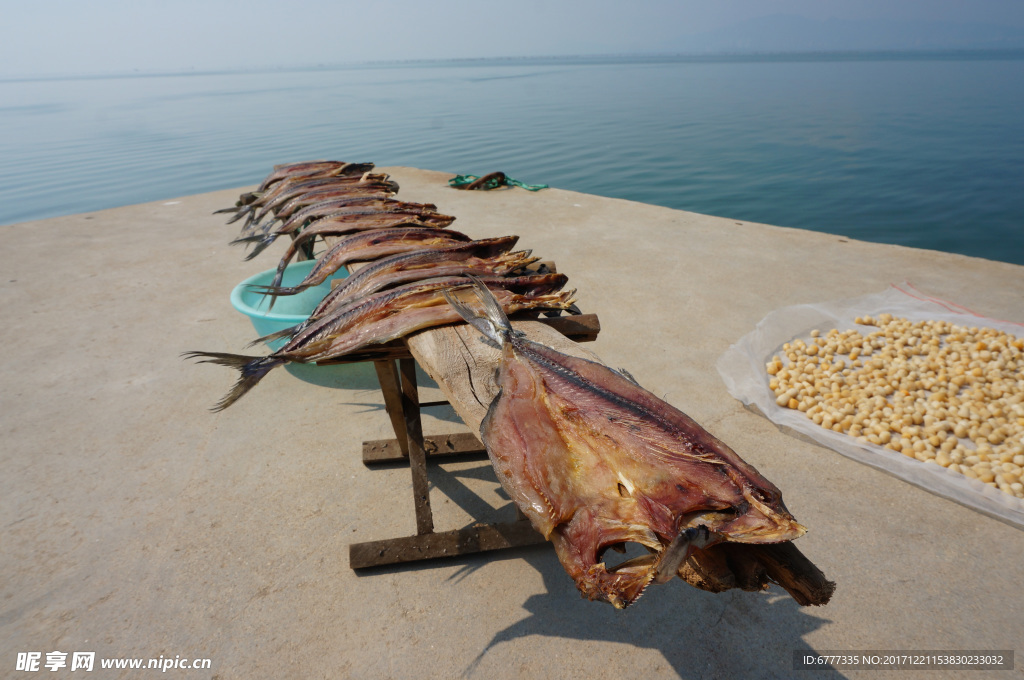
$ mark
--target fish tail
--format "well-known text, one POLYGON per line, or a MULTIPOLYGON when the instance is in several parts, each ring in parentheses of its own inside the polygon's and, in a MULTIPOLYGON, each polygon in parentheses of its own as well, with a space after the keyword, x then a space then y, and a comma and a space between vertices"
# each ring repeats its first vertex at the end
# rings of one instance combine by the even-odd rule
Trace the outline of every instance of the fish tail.
POLYGON ((502 260, 508 265, 512 267, 514 271, 525 271, 526 267, 542 259, 536 256, 532 256, 532 250, 522 250, 520 251, 514 251, 501 256, 502 260))
POLYGON ((229 242, 230 245, 249 244, 258 241, 263 237, 254 235, 246 234, 241 234, 233 240, 229 242))
POLYGON ((294 295, 302 292, 311 286, 299 284, 295 286, 287 287, 272 285, 264 285, 248 284, 247 288, 254 291, 263 293, 267 295, 275 297, 280 296, 294 295))
POLYGON ((239 237, 252 240, 257 239, 267 234, 274 222, 273 220, 268 223, 253 222, 246 225, 241 231, 239 237))
POLYGON ((452 289, 443 290, 442 294, 449 303, 462 318, 500 347, 508 337, 515 333, 503 309, 494 296, 482 281, 475 277, 470 275, 474 286, 473 290, 483 307, 482 314, 457 298, 452 293, 452 289))
POLYGON ((253 259, 271 245, 276 240, 277 234, 270 234, 268 235, 256 237, 252 242, 255 243, 251 252, 245 257, 245 262, 253 259))
POLYGON ((288 260, 283 260, 279 264, 274 277, 270 285, 272 288, 282 288, 284 273, 288 263, 288 260))
POLYGON ((238 380, 229 392, 215 405, 210 410, 214 412, 222 411, 240 398, 253 387, 272 369, 288 361, 282 358, 273 356, 259 357, 222 353, 192 351, 184 353, 182 357, 200 359, 200 363, 212 363, 233 368, 239 371, 240 375, 238 380))
MULTIPOLYGON (((249 212, 249 206, 243 206, 240 208, 235 208, 234 213, 236 213, 230 217, 232 218, 227 221, 227 224, 232 224, 245 217, 245 214, 249 212)), ((216 212, 229 212, 226 210, 219 210, 216 212)))

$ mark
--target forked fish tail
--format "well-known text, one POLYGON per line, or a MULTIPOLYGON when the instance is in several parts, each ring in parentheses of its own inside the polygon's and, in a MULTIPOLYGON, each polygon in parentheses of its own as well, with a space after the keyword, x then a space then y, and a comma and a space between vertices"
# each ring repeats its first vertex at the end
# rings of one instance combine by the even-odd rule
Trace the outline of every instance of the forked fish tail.
POLYGON ((250 284, 246 287, 254 292, 263 294, 264 298, 270 297, 268 311, 272 309, 277 297, 284 296, 292 296, 303 292, 312 286, 312 284, 300 284, 288 287, 269 285, 262 285, 250 284))
POLYGON ((277 234, 272 233, 267 235, 259 236, 254 237, 251 242, 255 243, 251 252, 245 257, 245 262, 253 259, 271 245, 277 239, 277 234))
POLYGON ((259 382, 269 371, 278 366, 287 363, 286 359, 274 356, 256 357, 225 353, 191 351, 182 354, 184 358, 201 358, 200 363, 213 363, 234 368, 240 372, 239 379, 228 393, 216 404, 210 410, 214 412, 222 411, 240 398, 259 382))
POLYGON ((518 332, 513 329, 506 314, 497 300, 484 283, 474 276, 468 275, 473 284, 473 291, 483 307, 482 313, 455 297, 450 288, 441 292, 447 301, 463 319, 499 346, 503 345, 506 340, 518 332))

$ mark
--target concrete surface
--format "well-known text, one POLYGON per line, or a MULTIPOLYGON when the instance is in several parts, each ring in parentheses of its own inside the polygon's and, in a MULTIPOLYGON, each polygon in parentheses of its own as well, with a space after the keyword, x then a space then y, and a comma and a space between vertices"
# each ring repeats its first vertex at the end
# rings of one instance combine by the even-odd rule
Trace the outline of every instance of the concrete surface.
MULTIPOLYGON (((235 283, 275 264, 278 247, 247 264, 227 242, 238 230, 212 211, 232 204, 240 189, 2 227, 2 379, 0 677, 33 677, 15 670, 17 652, 96 651, 95 672, 41 670, 46 677, 152 677, 156 671, 102 671, 100 658, 211 658, 210 670, 170 669, 167 678, 689 678, 790 677, 793 650, 1015 649, 1022 668, 1024 533, 779 430, 729 397, 713 366, 723 351, 777 307, 876 292, 901 280, 994 317, 1024 322, 1024 267, 947 254, 859 242, 830 235, 746 223, 560 190, 463 192, 447 188, 447 174, 391 167, 404 200, 429 201, 459 218, 455 227, 478 238, 512 233, 568 274, 585 311, 599 313, 605 330, 591 349, 706 425, 782 489, 788 506, 810 531, 798 544, 839 586, 830 606, 803 610, 781 592, 707 594, 677 581, 654 588, 626 612, 580 599, 548 545, 357 574, 347 568, 348 543, 414 533, 409 473, 404 469, 368 470, 360 461, 360 442, 391 434, 372 372, 365 366, 312 383, 278 370, 225 413, 208 412, 235 379, 228 368, 183 362, 183 350, 243 351, 254 330, 228 303, 235 283)), ((513 516, 487 461, 432 467, 435 523, 439 531, 513 516)), ((448 411, 425 420, 426 433, 460 429, 448 411)), ((840 673, 807 670, 800 677, 841 677, 840 673)), ((958 677, 954 670, 914 677, 958 677)), ((875 671, 873 679, 904 674, 875 671)))

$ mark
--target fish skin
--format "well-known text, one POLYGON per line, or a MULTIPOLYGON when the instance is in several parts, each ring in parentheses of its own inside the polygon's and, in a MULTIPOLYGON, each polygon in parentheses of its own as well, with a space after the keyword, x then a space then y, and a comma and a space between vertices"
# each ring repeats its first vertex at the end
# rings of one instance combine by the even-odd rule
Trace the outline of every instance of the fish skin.
POLYGON ((338 306, 385 288, 417 280, 470 273, 481 275, 504 275, 531 262, 528 251, 508 253, 518 240, 518 235, 476 240, 450 247, 395 255, 380 259, 365 267, 346 279, 323 298, 311 313, 310 318, 318 318, 338 306))
MULTIPOLYGON (((183 357, 230 367, 239 371, 239 378, 230 391, 210 410, 217 412, 225 409, 247 393, 270 371, 289 362, 307 363, 335 358, 374 344, 382 344, 422 329, 460 321, 461 317, 448 303, 444 292, 471 283, 466 277, 445 277, 428 281, 420 281, 363 298, 316 322, 270 355, 257 357, 225 353, 194 351, 184 353, 183 357)), ((545 274, 532 276, 483 278, 484 283, 494 289, 508 313, 529 309, 571 309, 574 291, 558 293, 568 280, 563 274, 545 274)))
POLYGON ((267 293, 274 296, 295 294, 324 282, 341 267, 354 262, 371 261, 379 258, 417 250, 447 247, 470 241, 470 237, 454 230, 440 230, 416 227, 412 228, 390 228, 358 232, 342 239, 321 255, 305 279, 294 286, 285 288, 280 286, 284 272, 291 258, 282 258, 272 283, 264 289, 267 293))
MULTIPOLYGON (((787 543, 807 531, 786 509, 779 490, 732 450, 677 409, 642 388, 621 373, 600 364, 565 354, 520 336, 492 306, 483 318, 469 306, 452 301, 466 319, 500 345, 502 353, 497 383, 500 389, 481 425, 481 436, 502 486, 538 532, 553 543, 560 561, 584 597, 624 608, 636 601, 649 585, 679 575, 689 583, 712 590, 728 587, 764 588, 769 580, 780 582, 800 602, 803 592, 765 564, 781 555, 806 559, 789 543, 785 549, 761 545, 787 543), (601 559, 605 550, 628 542, 643 544, 652 554, 609 569, 601 559)), ((801 603, 826 603, 835 586, 819 573, 818 589, 801 603)), ((476 289, 486 308, 486 290, 476 289)))

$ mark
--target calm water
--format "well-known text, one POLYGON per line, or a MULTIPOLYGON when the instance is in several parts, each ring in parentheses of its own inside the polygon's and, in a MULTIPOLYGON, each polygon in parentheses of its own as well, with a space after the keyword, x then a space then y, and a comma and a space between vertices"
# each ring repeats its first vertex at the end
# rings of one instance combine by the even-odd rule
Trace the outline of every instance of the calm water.
POLYGON ((842 234, 861 239, 950 251, 1024 264, 1024 53, 982 56, 938 55, 911 59, 890 57, 811 59, 597 59, 428 63, 266 73, 183 75, 0 82, 0 225, 257 183, 275 163, 316 157, 480 174, 498 169, 524 181, 735 218, 842 234))

